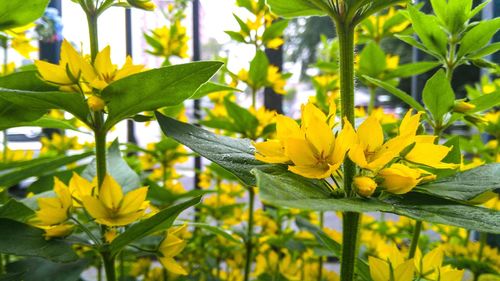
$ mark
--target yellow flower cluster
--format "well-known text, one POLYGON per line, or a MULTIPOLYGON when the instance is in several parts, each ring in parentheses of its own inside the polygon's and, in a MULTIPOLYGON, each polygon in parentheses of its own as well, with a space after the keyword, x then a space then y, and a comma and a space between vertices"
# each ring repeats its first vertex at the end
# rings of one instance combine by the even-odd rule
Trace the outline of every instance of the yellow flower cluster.
POLYGON ((147 51, 153 55, 163 57, 168 59, 172 56, 176 56, 182 58, 187 58, 188 56, 187 49, 188 51, 188 40, 189 38, 186 33, 186 27, 184 27, 179 19, 174 21, 171 26, 165 26, 161 27, 151 30, 151 34, 145 36, 149 43, 154 49, 147 51))

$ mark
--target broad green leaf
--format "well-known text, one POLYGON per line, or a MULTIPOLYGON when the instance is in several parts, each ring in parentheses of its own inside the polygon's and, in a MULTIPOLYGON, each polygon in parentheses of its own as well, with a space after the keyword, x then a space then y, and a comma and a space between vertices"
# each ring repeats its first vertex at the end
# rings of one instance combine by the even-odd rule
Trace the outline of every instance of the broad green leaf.
POLYGON ((0 124, 2 130, 8 128, 16 127, 19 124, 32 122, 47 113, 47 110, 42 109, 32 110, 26 110, 26 108, 22 106, 17 105, 7 101, 0 98, 0 124))
POLYGON ((489 44, 473 53, 468 55, 467 58, 472 59, 479 59, 484 57, 498 52, 499 50, 500 52, 500 42, 494 42, 496 43, 489 44))
MULTIPOLYGON (((40 92, 24 90, 17 90, 2 88, 0 88, 0 98, 24 109, 26 113, 32 110, 37 111, 44 111, 46 112, 51 109, 62 109, 72 114, 85 123, 89 124, 88 119, 90 112, 87 104, 81 94, 72 92, 60 92, 56 91, 46 92, 40 92)), ((29 122, 34 120, 25 120, 29 122)))
POLYGON ((130 226, 124 232, 114 239, 110 245, 110 250, 112 255, 116 254, 126 246, 137 240, 156 232, 162 231, 167 229, 171 226, 178 215, 186 209, 199 203, 202 197, 197 197, 187 201, 167 208, 162 210, 153 216, 130 226))
POLYGON ((25 222, 35 214, 34 211, 22 203, 14 199, 11 199, 1 206, 0 204, 0 218, 4 218, 14 220, 20 222, 25 222))
POLYGON ((178 121, 174 119, 166 117, 158 113, 155 113, 157 119, 163 132, 166 136, 170 137, 183 144, 202 156, 218 164, 241 180, 241 182, 248 186, 255 186, 255 177, 249 172, 254 168, 262 168, 272 166, 272 165, 261 162, 255 159, 254 155, 255 151, 249 140, 245 139, 236 139, 224 136, 220 136, 192 125, 178 121))
POLYGON ((222 237, 226 239, 235 243, 242 243, 242 238, 233 236, 231 232, 227 230, 211 225, 206 223, 192 222, 188 222, 180 221, 183 223, 204 229, 214 234, 222 237))
POLYGON ((223 31, 228 35, 229 35, 231 39, 237 42, 244 43, 246 42, 245 38, 241 33, 234 31, 223 31))
POLYGON ((38 258, 30 258, 13 262, 7 265, 7 271, 9 272, 24 273, 23 278, 17 280, 30 281, 76 281, 81 280, 80 277, 82 273, 89 265, 89 260, 85 259, 80 259, 76 261, 67 263, 57 263, 38 258))
POLYGON ((239 89, 224 85, 216 83, 210 82, 206 82, 208 83, 203 84, 190 99, 199 99, 211 93, 223 91, 240 92, 242 91, 239 89))
POLYGON ((367 75, 371 77, 378 78, 386 68, 386 56, 383 50, 374 42, 369 42, 363 49, 360 54, 359 69, 360 74, 367 75))
MULTIPOLYGON (((301 217, 297 217, 296 222, 299 228, 305 229, 312 233, 321 244, 325 247, 330 250, 335 257, 340 258, 341 256, 341 244, 331 238, 321 229, 317 226, 312 224, 308 221, 301 217)), ((359 279, 367 281, 371 281, 369 267, 366 261, 359 257, 356 263, 356 269, 359 279)))
POLYGON ((123 119, 127 118, 144 111, 152 111, 163 107, 176 105, 193 96, 200 86, 209 80, 217 71, 222 66, 222 62, 215 62, 208 61, 204 62, 197 62, 164 67, 147 71, 132 75, 114 82, 102 90, 102 97, 107 101, 108 111, 108 117, 104 126, 108 129, 123 119))
POLYGON ((472 104, 476 107, 468 112, 472 113, 485 111, 494 107, 500 105, 500 91, 497 91, 492 93, 483 95, 469 101, 472 104))
POLYGON ((476 15, 478 13, 491 2, 491 0, 487 0, 485 1, 484 1, 480 4, 475 7, 472 11, 470 11, 469 15, 469 19, 470 19, 476 15))
POLYGON ((442 29, 437 22, 436 17, 432 15, 427 15, 419 11, 413 6, 408 6, 408 10, 411 20, 413 28, 426 48, 438 54, 443 58, 446 54, 447 49, 447 37, 446 33, 442 29))
POLYGON ((284 20, 282 19, 272 23, 269 27, 266 28, 262 36, 263 43, 264 42, 266 42, 270 40, 281 36, 288 25, 288 20, 284 20))
POLYGON ((262 50, 258 50, 255 55, 255 56, 250 63, 250 66, 248 75, 254 89, 257 89, 265 85, 267 78, 269 63, 268 59, 266 55, 262 50))
POLYGON ((441 63, 436 61, 437 62, 421 62, 411 63, 400 65, 399 65, 397 69, 392 70, 387 74, 383 77, 386 79, 412 77, 410 76, 418 75, 424 73, 441 65, 441 63))
POLYGON ((233 123, 238 132, 250 138, 254 139, 256 130, 259 124, 259 120, 249 111, 233 102, 229 99, 227 97, 224 101, 224 105, 227 111, 228 116, 234 121, 233 123))
POLYGON ((174 193, 166 188, 160 186, 155 182, 147 179, 145 183, 148 187, 147 201, 148 200, 156 206, 168 206, 173 204, 177 201, 188 198, 198 197, 210 193, 215 191, 209 190, 203 190, 197 189, 191 190, 181 194, 174 193))
POLYGON ((235 14, 233 14, 234 17, 238 23, 239 26, 242 32, 248 35, 250 32, 250 30, 246 23, 235 14))
POLYGON ((491 39, 497 32, 500 28, 500 18, 496 18, 494 19, 481 21, 480 23, 471 29, 466 32, 461 41, 460 46, 458 50, 457 57, 460 58, 468 54, 476 51, 486 46, 491 39))
POLYGON ((422 98, 425 105, 433 117, 434 120, 439 124, 441 124, 444 115, 449 112, 453 108, 455 100, 455 95, 449 81, 446 76, 445 72, 441 69, 428 80, 423 89, 422 98))
MULTIPOLYGON (((4 130, 13 127, 34 127, 49 128, 65 130, 71 130, 81 132, 81 131, 67 120, 61 120, 53 118, 46 116, 40 118, 33 121, 27 122, 17 122, 13 124, 8 124, 0 123, 0 130, 4 130)), ((25 112, 27 109, 21 109, 25 112)))
POLYGON ((8 29, 25 25, 34 21, 42 16, 50 0, 9 0, 7 1, 0 1, 0 30, 8 29))
POLYGON ((402 41, 416 48, 437 58, 441 57, 440 56, 439 53, 436 52, 432 50, 427 49, 427 47, 423 44, 415 39, 413 36, 407 35, 400 35, 396 34, 395 37, 396 37, 402 41))
MULTIPOLYGON (((139 177, 135 171, 130 168, 126 161, 122 158, 117 138, 111 145, 108 149, 107 157, 107 161, 108 173, 119 183, 122 188, 124 192, 128 192, 141 186, 141 181, 139 177)), ((90 181, 97 176, 96 165, 95 158, 82 173, 81 176, 85 178, 90 181)))
POLYGON ((497 176, 500 175, 500 164, 496 163, 482 166, 466 171, 460 172, 453 176, 441 179, 416 187, 414 191, 428 194, 452 200, 465 202, 469 201, 482 194, 500 188, 500 178, 497 176))
POLYGON ((71 164, 88 157, 94 153, 92 152, 86 152, 81 154, 69 156, 62 156, 39 159, 36 161, 27 161, 27 165, 18 166, 14 168, 6 170, 0 174, 0 186, 4 186, 9 187, 18 183, 21 181, 30 177, 39 177, 51 173, 55 170, 60 168, 66 165, 71 164))
POLYGON ((273 205, 319 211, 333 211, 372 212, 377 211, 397 214, 424 221, 455 226, 492 233, 500 233, 500 212, 479 207, 466 205, 450 200, 416 192, 408 193, 402 196, 388 195, 382 199, 376 198, 345 198, 337 199, 328 194, 322 194, 323 187, 313 181, 303 178, 298 180, 287 171, 265 171, 253 170, 256 176, 261 198, 264 202, 273 205))
POLYGON ((25 272, 19 272, 17 273, 8 273, 0 276, 0 281, 15 281, 24 280, 25 272))
POLYGON ((41 257, 56 262, 69 262, 79 259, 70 244, 58 239, 46 240, 43 235, 44 231, 29 225, 9 219, 0 218, 0 247, 0 253, 24 256, 41 257))
POLYGON ((367 76, 363 76, 363 78, 367 80, 371 83, 379 87, 384 89, 398 98, 410 106, 418 111, 425 111, 425 108, 408 94, 387 83, 367 76))
POLYGON ((0 77, 0 88, 4 88, 22 90, 44 92, 57 91, 58 87, 47 83, 40 79, 37 71, 30 70, 26 71, 15 72, 5 76, 0 77))
MULTIPOLYGON (((322 8, 314 4, 314 2, 322 2, 323 0, 314 1, 302 0, 267 0, 267 3, 273 13, 282 17, 286 18, 290 18, 304 16, 323 16, 327 14, 322 8)), ((326 5, 324 1, 322 5, 326 5)))
POLYGON ((406 2, 406 0, 385 0, 381 1, 366 1, 365 7, 360 8, 363 11, 354 18, 356 24, 362 21, 371 15, 372 15, 381 10, 394 5, 401 2, 406 2))

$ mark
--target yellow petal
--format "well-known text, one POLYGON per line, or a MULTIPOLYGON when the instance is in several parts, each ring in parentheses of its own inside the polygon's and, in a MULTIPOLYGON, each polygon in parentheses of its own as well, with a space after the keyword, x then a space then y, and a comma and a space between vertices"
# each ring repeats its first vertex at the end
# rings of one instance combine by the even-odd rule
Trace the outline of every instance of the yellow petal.
POLYGON ((174 260, 176 259, 165 257, 160 257, 159 260, 162 265, 170 272, 180 275, 187 275, 187 272, 174 260))
POLYGON ((304 165, 288 166, 288 169, 294 173, 308 178, 321 179, 326 178, 330 176, 332 172, 332 170, 328 164, 319 164, 315 165, 304 165))
POLYGON ((410 109, 406 114, 402 121, 400 125, 399 130, 400 135, 404 136, 406 135, 415 136, 419 125, 421 113, 419 112, 416 114, 412 116, 412 109, 410 109))
POLYGON ((111 77, 113 76, 115 71, 116 71, 116 66, 112 64, 110 56, 110 46, 108 45, 102 50, 98 53, 95 59, 94 63, 94 67, 100 76, 111 77))
POLYGON ((340 132, 335 140, 335 143, 333 153, 331 154, 331 158, 330 163, 338 163, 342 162, 344 158, 346 153, 352 145, 356 144, 357 138, 356 134, 352 126, 348 120, 344 118, 344 126, 340 132))
POLYGON ((318 120, 309 124, 305 129, 304 127, 305 136, 309 144, 312 145, 313 150, 318 157, 324 158, 332 152, 333 152, 334 135, 329 126, 326 122, 322 122, 318 120))
POLYGON ((86 210, 92 217, 96 219, 105 218, 110 216, 108 209, 104 206, 100 200, 94 197, 90 196, 83 196, 82 199, 82 204, 86 210))
POLYGON ((72 206, 72 199, 70 191, 68 187, 61 181, 57 178, 54 178, 54 191, 57 195, 61 203, 62 207, 63 208, 67 210, 68 209, 72 206))
POLYGON ((82 58, 80 55, 73 47, 68 41, 64 40, 63 41, 61 45, 61 66, 65 68, 67 63, 69 69, 71 73, 74 78, 78 79, 79 76, 81 72, 81 64, 82 58))
POLYGON ((317 121, 326 123, 327 119, 325 114, 312 103, 308 103, 302 106, 302 114, 301 127, 306 128, 312 124, 312 123, 319 122, 317 121))
POLYGON ((286 116, 281 115, 277 115, 276 118, 276 126, 277 138, 282 141, 288 138, 295 138, 299 139, 303 138, 303 134, 300 130, 300 128, 296 121, 286 116))
MULTIPOLYGON (((413 259, 405 262, 398 266, 394 269, 394 280, 403 281, 412 281, 414 277, 415 266, 414 265, 413 259)), ((460 279, 455 279, 458 280, 460 279)))
POLYGON ((126 61, 122 68, 116 72, 114 79, 114 80, 118 80, 133 74, 138 73, 143 69, 144 69, 144 65, 133 65, 132 58, 129 56, 127 56, 126 61))
POLYGON ((166 257, 173 257, 179 254, 185 247, 187 243, 183 240, 177 237, 176 235, 172 234, 167 234, 167 236, 162 242, 160 245, 159 250, 165 258, 166 257))
POLYGON ((416 143, 412 150, 404 158, 412 162, 429 166, 430 167, 441 169, 453 169, 458 167, 458 164, 446 163, 441 162, 446 156, 452 148, 442 145, 436 145, 432 143, 416 143))
POLYGON ((379 185, 384 188, 389 192, 395 194, 403 194, 408 192, 416 186, 419 182, 420 172, 414 169, 412 169, 404 165, 396 163, 392 165, 388 168, 382 169, 378 174, 378 176, 383 177, 383 182, 379 185))
POLYGON ((116 214, 109 214, 105 217, 100 218, 96 218, 96 222, 112 227, 123 226, 130 224, 140 219, 144 214, 144 210, 141 210, 134 213, 125 214, 121 215, 116 214))
POLYGON ((56 65, 43 61, 37 60, 36 59, 35 64, 40 75, 43 79, 49 82, 62 85, 70 85, 74 83, 71 80, 67 75, 66 70, 58 65, 56 65))
POLYGON ((315 156, 311 150, 307 141, 299 139, 287 139, 285 142, 285 149, 286 153, 290 158, 295 165, 305 166, 310 165, 317 165, 318 160, 315 156))
POLYGON ((118 209, 123 198, 123 193, 120 185, 116 182, 114 178, 107 174, 104 179, 102 185, 100 189, 99 198, 105 206, 109 209, 114 210, 118 209))
POLYGON ((354 144, 350 149, 348 153, 349 158, 355 163, 359 166, 363 168, 366 168, 368 164, 364 153, 363 145, 359 144, 354 144))
POLYGON ((267 163, 284 163, 289 161, 291 159, 285 155, 285 151, 282 142, 278 140, 270 140, 260 143, 255 143, 253 144, 256 149, 255 158, 260 161, 267 163))
POLYGON ((370 274, 373 280, 374 281, 390 281, 390 268, 388 263, 380 259, 371 256, 368 258, 370 270, 370 274))
POLYGON ((120 207, 119 213, 121 214, 132 213, 138 211, 142 206, 146 198, 147 193, 148 189, 147 187, 142 187, 137 189, 136 189, 127 193, 123 199, 123 200, 120 207))
POLYGON ((374 116, 370 116, 358 127, 358 137, 361 142, 366 148, 366 151, 373 152, 377 149, 383 144, 384 138, 383 131, 381 126, 378 120, 374 116))

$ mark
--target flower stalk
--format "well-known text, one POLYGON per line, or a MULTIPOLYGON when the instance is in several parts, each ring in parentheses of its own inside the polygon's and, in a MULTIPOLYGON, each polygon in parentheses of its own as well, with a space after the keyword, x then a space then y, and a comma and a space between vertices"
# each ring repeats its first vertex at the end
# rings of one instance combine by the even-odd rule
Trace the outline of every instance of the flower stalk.
POLYGON ((248 188, 249 194, 249 203, 247 229, 246 241, 245 245, 246 249, 245 270, 244 275, 244 281, 248 281, 250 277, 252 260, 253 244, 253 232, 254 216, 253 212, 254 208, 255 191, 253 187, 248 188))

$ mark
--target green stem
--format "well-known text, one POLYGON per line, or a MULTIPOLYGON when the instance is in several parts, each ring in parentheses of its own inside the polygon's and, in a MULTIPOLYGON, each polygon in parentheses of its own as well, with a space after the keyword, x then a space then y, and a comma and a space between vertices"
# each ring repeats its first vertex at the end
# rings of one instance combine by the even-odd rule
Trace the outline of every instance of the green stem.
POLYGON ((87 235, 96 245, 100 245, 101 244, 100 242, 92 233, 88 228, 75 218, 71 217, 70 220, 74 221, 82 231, 84 231, 87 235))
POLYGON ((96 150, 95 148, 96 156, 96 166, 98 185, 100 189, 106 175, 106 132, 103 128, 103 112, 94 112, 95 122, 95 128, 94 132, 95 142, 96 150))
POLYGON ((410 259, 414 257, 418 244, 419 238, 422 228, 422 221, 416 221, 414 228, 413 234, 410 246, 408 257, 408 259, 410 259))
POLYGON ((370 115, 375 107, 376 95, 376 87, 372 86, 369 86, 370 98, 368 108, 368 115, 370 115))
POLYGON ((256 108, 256 100, 257 90, 252 87, 251 90, 252 88, 252 107, 255 108, 256 108))
MULTIPOLYGON (((323 256, 319 256, 318 267, 318 279, 316 280, 320 281, 322 280, 323 262, 323 256)), ((324 224, 324 212, 320 212, 319 214, 320 224, 320 229, 323 230, 324 224)))
POLYGON ((89 34, 90 42, 91 55, 91 59, 92 63, 94 62, 97 55, 99 51, 98 40, 98 16, 92 11, 87 11, 87 18, 89 34))
POLYGON ((487 240, 487 236, 488 234, 484 232, 480 232, 480 245, 478 255, 478 262, 481 262, 482 258, 483 258, 484 248, 486 244, 487 240))
POLYGON ((254 206, 255 192, 252 186, 249 189, 249 203, 247 229, 247 239, 245 244, 246 248, 245 273, 244 271, 244 281, 248 281, 250 277, 250 274, 252 262, 253 240, 253 232, 254 216, 253 212, 254 206))
POLYGON ((8 153, 8 133, 6 128, 3 132, 3 161, 5 162, 7 161, 8 153))
POLYGON ((102 257, 105 270, 106 274, 106 280, 109 281, 116 281, 115 262, 115 257, 113 254, 112 256, 110 252, 101 252, 102 257))
MULTIPOLYGON (((339 40, 339 65, 341 101, 341 111, 343 126, 345 126, 344 118, 353 125, 354 123, 354 26, 350 24, 337 19, 336 24, 337 35, 339 40)), ((358 242, 360 223, 360 213, 352 212, 343 212, 343 240, 341 262, 341 281, 353 281, 355 274, 355 268, 358 251, 358 242)), ((347 156, 343 163, 344 171, 344 188, 347 197, 354 197, 355 194, 352 188, 352 182, 357 169, 355 165, 347 156)))

